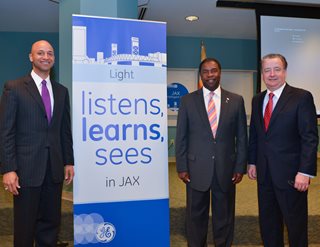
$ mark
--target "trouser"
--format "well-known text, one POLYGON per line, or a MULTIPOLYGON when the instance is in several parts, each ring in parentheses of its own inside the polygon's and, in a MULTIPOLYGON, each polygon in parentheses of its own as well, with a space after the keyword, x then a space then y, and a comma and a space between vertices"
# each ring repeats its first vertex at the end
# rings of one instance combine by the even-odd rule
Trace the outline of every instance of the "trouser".
POLYGON ((221 190, 215 178, 209 190, 204 192, 195 190, 188 185, 187 186, 187 213, 186 222, 188 246, 191 247, 203 247, 207 246, 207 237, 209 216, 210 198, 211 196, 212 216, 213 236, 215 247, 227 247, 231 246, 233 240, 234 228, 235 202, 235 185, 226 193, 221 190))
POLYGON ((259 219, 262 239, 265 247, 284 247, 284 223, 286 224, 288 232, 289 243, 290 247, 308 247, 308 230, 307 226, 308 218, 307 192, 300 192, 292 187, 288 189, 278 189, 273 183, 270 173, 268 172, 265 180, 263 184, 258 184, 259 219))
POLYGON ((23 187, 19 189, 19 195, 14 197, 14 247, 31 247, 35 242, 35 246, 43 247, 46 246, 56 246, 61 216, 61 207, 62 183, 55 183, 52 181, 52 177, 50 169, 50 165, 48 165, 46 175, 42 185, 38 187, 23 187))

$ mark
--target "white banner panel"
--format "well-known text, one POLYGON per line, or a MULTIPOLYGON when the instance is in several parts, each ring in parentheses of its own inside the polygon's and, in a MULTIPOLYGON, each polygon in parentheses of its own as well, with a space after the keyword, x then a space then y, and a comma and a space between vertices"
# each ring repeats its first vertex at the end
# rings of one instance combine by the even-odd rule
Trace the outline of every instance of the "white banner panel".
POLYGON ((73 125, 76 172, 74 184, 74 238, 75 245, 84 244, 108 244, 108 246, 149 246, 152 240, 154 246, 169 246, 168 154, 167 142, 166 67, 166 27, 165 23, 73 15, 73 125))

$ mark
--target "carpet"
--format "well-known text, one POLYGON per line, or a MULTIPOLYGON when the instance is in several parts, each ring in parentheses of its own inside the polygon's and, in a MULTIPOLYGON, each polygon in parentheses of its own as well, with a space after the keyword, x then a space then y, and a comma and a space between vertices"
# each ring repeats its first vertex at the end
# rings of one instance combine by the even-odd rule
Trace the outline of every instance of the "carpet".
MULTIPOLYGON (((235 221, 235 228, 234 245, 262 245, 259 230, 258 216, 236 216, 235 221)), ((181 207, 182 208, 171 208, 170 213, 170 235, 179 236, 185 239, 185 208, 181 207)), ((0 236, 9 235, 13 235, 13 212, 12 208, 4 208, 0 210, 0 236)), ((62 212, 62 217, 60 233, 60 240, 65 241, 73 241, 73 216, 72 212, 62 212)), ((320 216, 317 215, 309 216, 309 244, 320 244, 320 216)), ((212 232, 209 230, 208 237, 208 243, 213 244, 212 232)), ((71 202, 64 201, 62 206, 68 208, 73 205, 71 202)), ((209 229, 212 229, 211 227, 211 223, 209 223, 209 229)), ((286 235, 285 242, 288 243, 286 235)))

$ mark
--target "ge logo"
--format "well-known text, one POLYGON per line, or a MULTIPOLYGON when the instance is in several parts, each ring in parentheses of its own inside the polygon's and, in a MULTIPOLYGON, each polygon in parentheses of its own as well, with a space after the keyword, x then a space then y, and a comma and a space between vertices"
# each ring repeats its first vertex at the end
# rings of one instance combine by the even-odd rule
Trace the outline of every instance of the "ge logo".
POLYGON ((116 229, 115 229, 114 225, 108 222, 101 223, 103 224, 98 225, 96 232, 96 237, 98 241, 105 243, 111 242, 115 237, 116 233, 116 229))

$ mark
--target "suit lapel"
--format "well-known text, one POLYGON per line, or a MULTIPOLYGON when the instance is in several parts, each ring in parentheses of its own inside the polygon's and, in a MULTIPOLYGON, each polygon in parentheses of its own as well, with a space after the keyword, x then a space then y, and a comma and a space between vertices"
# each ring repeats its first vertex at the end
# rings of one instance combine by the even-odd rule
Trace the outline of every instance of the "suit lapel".
POLYGON ((212 133, 210 125, 208 118, 208 117, 204 100, 203 93, 202 89, 198 89, 200 90, 197 90, 195 96, 195 101, 196 109, 197 109, 201 119, 203 122, 205 126, 207 126, 206 130, 207 128, 208 133, 212 135, 212 133))
POLYGON ((266 90, 260 94, 258 98, 258 115, 259 121, 263 130, 265 130, 263 112, 263 103, 265 96, 267 92, 267 90, 266 90))
POLYGON ((228 116, 229 105, 232 103, 230 97, 228 97, 227 92, 221 88, 221 99, 220 106, 221 106, 220 110, 220 114, 219 119, 218 126, 216 134, 216 139, 218 135, 219 137, 219 133, 221 129, 224 125, 223 123, 225 120, 226 116, 228 116))
POLYGON ((38 89, 34 81, 30 75, 29 74, 26 78, 25 83, 24 81, 26 89, 34 99, 41 109, 46 113, 42 99, 38 89))
POLYGON ((291 96, 291 88, 287 83, 283 90, 279 99, 272 113, 270 121, 269 128, 267 129, 272 129, 272 126, 275 121, 275 120, 283 108, 284 108, 288 101, 291 96))
POLYGON ((54 103, 52 118, 51 122, 53 121, 57 111, 58 108, 59 110, 59 106, 60 100, 59 101, 60 94, 57 84, 55 81, 51 81, 53 93, 54 103))

